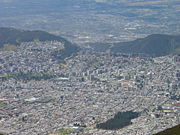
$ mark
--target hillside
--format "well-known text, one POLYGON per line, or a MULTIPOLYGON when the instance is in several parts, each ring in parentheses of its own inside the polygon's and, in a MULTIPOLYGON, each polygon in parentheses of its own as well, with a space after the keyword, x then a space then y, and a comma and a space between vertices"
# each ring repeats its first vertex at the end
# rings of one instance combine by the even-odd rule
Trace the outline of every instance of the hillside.
POLYGON ((90 44, 92 48, 97 51, 104 51, 108 49, 109 49, 113 52, 118 53, 139 53, 146 54, 152 56, 162 56, 174 53, 179 53, 180 51, 180 36, 165 35, 159 34, 152 34, 154 35, 150 35, 144 38, 133 40, 135 41, 123 42, 115 43, 113 44, 97 43, 90 44), (106 46, 109 45, 109 47, 106 46))
POLYGON ((65 39, 59 36, 53 35, 47 32, 41 31, 31 31, 19 30, 12 28, 0 28, 0 48, 2 48, 7 44, 14 45, 18 46, 19 45, 23 42, 31 42, 36 40, 41 41, 56 41, 63 42, 65 47, 61 52, 57 52, 57 57, 61 59, 63 59, 70 56, 74 53, 78 51, 79 48, 75 45, 74 45, 65 39))
POLYGON ((162 35, 158 34, 154 34, 149 36, 148 36, 144 38, 135 40, 134 41, 119 43, 114 44, 112 48, 111 47, 111 51, 115 52, 132 53, 141 53, 153 56, 162 56, 167 55, 173 53, 175 53, 179 48, 180 50, 180 36, 162 35))
POLYGON ((178 125, 174 127, 161 132, 154 135, 179 135, 180 133, 180 125, 178 125))

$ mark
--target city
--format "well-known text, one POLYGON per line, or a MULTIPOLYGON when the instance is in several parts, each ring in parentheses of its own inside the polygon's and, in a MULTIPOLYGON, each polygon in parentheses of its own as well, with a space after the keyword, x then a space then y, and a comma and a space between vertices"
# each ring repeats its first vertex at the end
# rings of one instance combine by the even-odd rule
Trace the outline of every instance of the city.
POLYGON ((180 82, 180 55, 171 55, 153 58, 154 57, 139 56, 137 55, 106 52, 96 52, 84 49, 78 52, 76 56, 66 58, 64 62, 60 62, 54 57, 53 53, 58 49, 63 49, 63 43, 55 41, 43 42, 31 42, 23 43, 14 51, 0 51, 0 58, 0 130, 8 134, 19 135, 55 134, 63 129, 67 129, 71 131, 70 133, 76 135, 82 134, 83 135, 114 135, 122 135, 126 134, 131 135, 146 135, 153 134, 176 125, 180 124, 180 82), (104 122, 113 117, 116 113, 130 111, 141 113, 138 117, 132 120, 129 126, 116 130, 104 130, 96 127, 97 124, 104 122))

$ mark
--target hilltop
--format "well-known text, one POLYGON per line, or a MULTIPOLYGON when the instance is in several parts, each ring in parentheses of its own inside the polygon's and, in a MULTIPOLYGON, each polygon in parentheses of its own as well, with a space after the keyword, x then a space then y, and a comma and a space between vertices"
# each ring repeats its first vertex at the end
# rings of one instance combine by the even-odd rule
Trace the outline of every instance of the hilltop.
POLYGON ((64 43, 64 49, 59 52, 57 52, 57 57, 61 59, 63 59, 70 56, 74 53, 76 53, 79 49, 78 47, 65 39, 59 36, 54 35, 47 32, 38 30, 34 31, 24 30, 20 30, 12 28, 0 28, 0 48, 2 48, 6 45, 8 44, 9 45, 18 46, 23 42, 41 41, 58 41, 64 43))

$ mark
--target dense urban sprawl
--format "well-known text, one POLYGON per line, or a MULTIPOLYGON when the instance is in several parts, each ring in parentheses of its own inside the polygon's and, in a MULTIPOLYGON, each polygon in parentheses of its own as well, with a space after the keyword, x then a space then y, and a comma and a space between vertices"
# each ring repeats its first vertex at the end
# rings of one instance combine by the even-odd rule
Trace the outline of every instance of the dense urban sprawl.
POLYGON ((0 52, 0 131, 6 132, 13 135, 27 135, 50 134, 55 133, 63 129, 72 129, 71 134, 96 135, 136 135, 146 135, 153 134, 176 125, 180 123, 180 73, 180 60, 179 56, 166 56, 154 58, 128 54, 113 54, 109 52, 95 52, 87 50, 82 50, 74 57, 69 57, 62 63, 53 56, 54 52, 63 48, 63 44, 59 42, 38 42, 22 43, 20 47, 14 51, 6 51, 0 52), (130 111, 139 112, 140 116, 132 120, 132 124, 119 130, 104 130, 96 128, 96 124, 102 123, 113 117, 116 113, 130 111), (50 79, 43 79, 45 75, 50 75, 50 79), (35 76, 27 78, 30 74, 35 76), (37 77, 41 79, 36 80, 37 77))

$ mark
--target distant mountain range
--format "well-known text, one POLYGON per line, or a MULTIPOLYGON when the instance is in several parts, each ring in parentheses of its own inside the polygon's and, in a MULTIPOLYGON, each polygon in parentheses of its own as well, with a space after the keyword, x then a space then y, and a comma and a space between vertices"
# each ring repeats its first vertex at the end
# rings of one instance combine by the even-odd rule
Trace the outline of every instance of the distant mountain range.
POLYGON ((152 34, 154 35, 150 35, 144 38, 139 39, 132 41, 126 42, 122 42, 110 44, 106 44, 102 43, 103 44, 97 43, 91 44, 91 45, 94 49, 95 50, 102 51, 106 50, 104 48, 108 49, 113 52, 118 53, 140 53, 152 56, 162 56, 171 54, 176 53, 180 53, 180 36, 167 35, 157 34, 152 34), (106 46, 109 45, 109 47, 106 46), (99 46, 96 46, 97 45, 99 46))
POLYGON ((64 44, 64 49, 59 52, 56 54, 59 59, 63 59, 70 56, 74 53, 76 53, 79 49, 80 48, 65 39, 59 36, 54 35, 44 31, 33 31, 19 30, 12 28, 0 28, 0 48, 3 48, 6 44, 18 46, 23 42, 41 41, 56 41, 63 42, 64 44))
POLYGON ((180 125, 178 125, 172 128, 168 129, 167 129, 163 131, 156 134, 154 135, 179 135, 180 133, 180 125))

